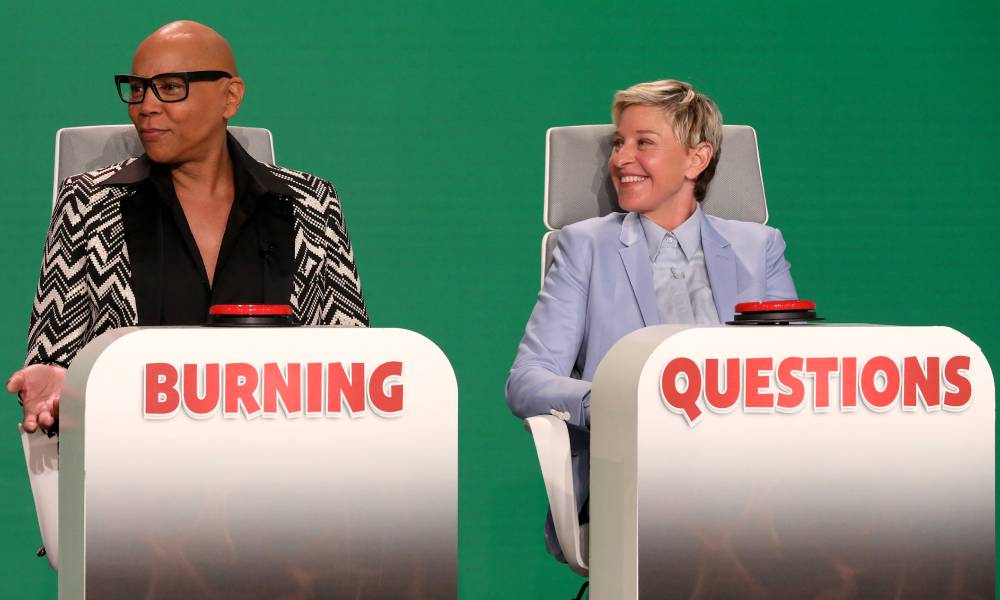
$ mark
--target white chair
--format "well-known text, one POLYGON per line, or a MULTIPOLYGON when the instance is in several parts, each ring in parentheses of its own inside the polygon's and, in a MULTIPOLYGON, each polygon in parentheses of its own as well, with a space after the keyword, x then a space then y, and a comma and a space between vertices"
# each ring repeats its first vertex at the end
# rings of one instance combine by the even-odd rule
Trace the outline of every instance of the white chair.
MULTIPOLYGON (((545 190, 543 220, 549 230, 542 238, 541 271, 543 281, 551 262, 559 231, 562 227, 588 218, 602 216, 620 210, 607 168, 614 125, 583 125, 548 129, 546 142, 545 190)), ((571 569, 585 577, 588 573, 588 527, 579 525, 579 512, 574 493, 569 431, 564 420, 550 414, 526 418, 525 427, 532 434, 560 547, 571 569)), ((755 130, 750 126, 725 125, 719 163, 702 205, 706 213, 728 219, 765 223, 768 217, 755 130)))
MULTIPOLYGON (((142 146, 132 125, 96 126, 64 128, 57 131, 55 141, 55 158, 53 192, 53 208, 56 201, 61 183, 69 176, 91 170, 143 154, 142 146)), ((43 545, 38 555, 46 555, 53 569, 58 569, 58 437, 51 438, 40 432, 28 435, 19 423, 18 428, 21 437, 43 545)), ((269 129, 230 126, 229 130, 250 155, 260 162, 274 164, 273 140, 269 129)))
POLYGON ((58 437, 50 437, 40 432, 29 434, 24 431, 21 424, 17 425, 21 437, 28 473, 30 485, 35 504, 40 533, 42 538, 42 546, 38 552, 39 556, 45 555, 53 569, 58 569, 58 437))
MULTIPOLYGON (((104 125, 64 128, 56 131, 53 191, 53 205, 57 196, 60 185, 69 176, 85 172, 143 154, 143 149, 133 125, 104 125)), ((268 129, 231 126, 229 131, 254 159, 267 164, 275 164, 272 135, 268 129)))

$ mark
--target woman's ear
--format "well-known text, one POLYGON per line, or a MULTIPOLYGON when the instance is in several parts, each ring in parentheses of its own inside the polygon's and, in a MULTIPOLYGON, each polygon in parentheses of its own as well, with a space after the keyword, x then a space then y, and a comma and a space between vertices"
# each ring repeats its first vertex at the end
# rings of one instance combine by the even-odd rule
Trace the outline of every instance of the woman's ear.
POLYGON ((706 142, 702 142, 694 148, 688 151, 688 165, 684 175, 689 179, 696 180, 709 164, 714 153, 710 144, 706 142))

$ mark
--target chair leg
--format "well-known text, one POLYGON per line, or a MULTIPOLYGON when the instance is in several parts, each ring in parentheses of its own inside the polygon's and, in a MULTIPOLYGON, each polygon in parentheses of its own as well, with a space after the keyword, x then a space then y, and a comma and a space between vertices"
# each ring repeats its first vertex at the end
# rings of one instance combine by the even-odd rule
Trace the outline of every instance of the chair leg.
POLYGON ((525 419, 525 427, 531 432, 540 466, 557 539, 564 558, 574 572, 583 577, 588 577, 586 530, 580 526, 579 515, 574 490, 571 446, 569 432, 566 422, 552 415, 538 415, 525 419))
POLYGON ((573 600, 582 600, 586 591, 588 590, 589 585, 589 581, 585 581, 581 586, 576 596, 573 600))

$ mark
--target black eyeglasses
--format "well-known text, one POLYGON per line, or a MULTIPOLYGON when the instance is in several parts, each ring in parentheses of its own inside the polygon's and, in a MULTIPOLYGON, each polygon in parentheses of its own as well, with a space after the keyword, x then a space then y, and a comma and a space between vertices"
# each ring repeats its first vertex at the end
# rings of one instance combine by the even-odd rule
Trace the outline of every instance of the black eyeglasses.
POLYGON ((183 101, 188 97, 189 89, 189 83, 195 81, 213 81, 224 78, 233 78, 230 73, 223 71, 193 71, 189 72, 180 72, 164 73, 148 78, 131 75, 118 75, 114 77, 121 100, 129 104, 138 104, 144 101, 147 88, 152 88, 154 95, 162 102, 166 103, 183 101))

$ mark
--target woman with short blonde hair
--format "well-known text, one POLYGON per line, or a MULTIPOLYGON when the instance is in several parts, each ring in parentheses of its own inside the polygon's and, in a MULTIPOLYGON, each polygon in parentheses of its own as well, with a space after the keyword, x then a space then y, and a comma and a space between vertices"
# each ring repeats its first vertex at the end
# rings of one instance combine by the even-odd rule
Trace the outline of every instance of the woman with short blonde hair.
POLYGON ((617 125, 624 110, 633 105, 651 106, 659 109, 671 124, 676 139, 691 149, 704 142, 712 147, 712 158, 698 178, 695 187, 695 199, 700 202, 704 199, 708 185, 714 175, 720 155, 723 133, 723 121, 721 112, 711 99, 695 90, 689 83, 670 79, 636 84, 616 93, 612 107, 612 118, 617 125))
MULTIPOLYGON (((585 434, 574 436, 573 471, 581 522, 585 522, 589 489, 589 450, 585 442, 589 428, 591 381, 598 365, 611 346, 627 334, 643 327, 667 323, 716 324, 733 320, 736 302, 797 298, 788 263, 784 257, 785 244, 779 231, 761 224, 727 220, 702 213, 701 204, 718 163, 722 139, 722 116, 714 102, 686 83, 672 79, 637 84, 617 93, 611 110, 616 127, 607 166, 623 212, 571 224, 560 231, 553 260, 522 339, 505 389, 510 410, 520 418, 551 414, 559 416, 585 434)), ((551 553, 562 556, 551 519, 546 523, 546 542, 551 553)))

